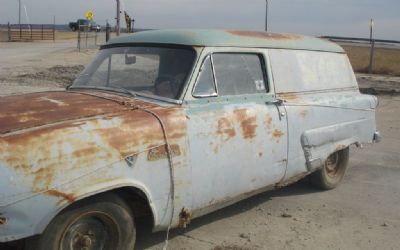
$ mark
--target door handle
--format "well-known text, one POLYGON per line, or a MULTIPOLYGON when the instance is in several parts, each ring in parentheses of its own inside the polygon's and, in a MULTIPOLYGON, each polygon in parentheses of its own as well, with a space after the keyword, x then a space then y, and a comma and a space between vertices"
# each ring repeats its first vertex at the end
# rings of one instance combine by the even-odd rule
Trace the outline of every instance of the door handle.
POLYGON ((281 112, 280 108, 278 107, 281 106, 283 104, 283 100, 279 99, 274 99, 274 100, 266 102, 267 105, 275 105, 276 108, 278 112, 279 119, 281 122, 282 118, 287 114, 285 112, 281 112))
POLYGON ((266 104, 281 105, 283 104, 283 100, 279 99, 274 99, 274 100, 266 102, 266 104))

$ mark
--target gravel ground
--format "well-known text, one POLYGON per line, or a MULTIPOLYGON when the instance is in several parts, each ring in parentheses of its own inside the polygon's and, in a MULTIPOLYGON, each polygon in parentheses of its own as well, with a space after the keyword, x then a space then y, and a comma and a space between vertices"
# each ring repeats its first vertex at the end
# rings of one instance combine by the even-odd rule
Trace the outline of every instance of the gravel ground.
MULTIPOLYGON (((381 95, 377 114, 378 126, 384 137, 383 142, 377 145, 369 146, 362 150, 353 148, 348 172, 341 186, 334 190, 326 192, 320 192, 309 187, 306 180, 282 189, 261 194, 193 221, 186 230, 173 230, 169 244, 169 249, 243 250, 266 249, 399 249, 400 243, 400 171, 400 95, 381 95)), ((89 50, 79 54, 70 42, 49 43, 0 43, 0 95, 5 95, 62 88, 70 82, 73 78, 93 56, 96 50, 89 50)), ((358 75, 361 89, 381 93, 395 93, 400 87, 400 78, 380 76, 358 75)), ((162 249, 165 233, 151 233, 151 229, 143 223, 139 223, 137 249, 162 249)))

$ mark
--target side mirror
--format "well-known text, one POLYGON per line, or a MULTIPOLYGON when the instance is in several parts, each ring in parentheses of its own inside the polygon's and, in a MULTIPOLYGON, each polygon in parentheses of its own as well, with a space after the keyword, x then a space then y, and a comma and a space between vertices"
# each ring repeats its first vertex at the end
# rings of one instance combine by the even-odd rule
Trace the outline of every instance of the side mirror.
POLYGON ((128 65, 135 64, 136 62, 136 56, 134 55, 130 56, 127 54, 125 54, 125 64, 128 65))

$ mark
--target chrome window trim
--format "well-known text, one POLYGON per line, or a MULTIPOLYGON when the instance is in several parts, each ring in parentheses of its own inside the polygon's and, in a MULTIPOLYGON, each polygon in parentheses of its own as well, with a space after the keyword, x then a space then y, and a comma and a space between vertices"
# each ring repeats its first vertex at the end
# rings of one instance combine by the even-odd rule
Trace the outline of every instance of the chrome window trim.
MULTIPOLYGON (((270 82, 269 77, 269 73, 267 68, 267 64, 268 65, 265 57, 263 53, 255 52, 213 52, 212 55, 217 54, 238 54, 242 55, 246 54, 255 55, 259 58, 259 61, 262 73, 264 83, 265 91, 266 92, 262 94, 270 94, 271 92, 269 82, 270 82)), ((215 76, 215 72, 214 65, 212 62, 215 80, 217 83, 217 80, 215 76)), ((230 96, 238 96, 238 95, 225 95, 221 97, 230 96)), ((247 93, 251 95, 258 93, 247 93)), ((218 91, 218 85, 216 85, 217 89, 217 93, 218 91)), ((240 94, 239 96, 241 95, 243 94, 240 94)))
POLYGON ((192 90, 192 96, 196 98, 203 98, 214 97, 218 97, 218 89, 216 83, 215 72, 213 64, 212 56, 212 52, 211 54, 208 54, 203 60, 201 64, 200 70, 197 76, 196 82, 192 90), (205 95, 200 94, 196 94, 194 93, 198 84, 202 72, 201 69, 203 68, 204 64, 208 59, 210 59, 212 75, 213 77, 214 92, 210 94, 203 94, 205 95))

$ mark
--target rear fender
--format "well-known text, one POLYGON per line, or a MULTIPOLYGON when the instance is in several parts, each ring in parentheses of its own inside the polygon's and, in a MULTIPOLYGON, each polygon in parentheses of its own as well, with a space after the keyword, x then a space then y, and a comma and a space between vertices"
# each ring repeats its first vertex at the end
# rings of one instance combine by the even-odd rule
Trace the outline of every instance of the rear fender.
POLYGON ((328 156, 335 152, 348 147, 353 144, 360 145, 364 143, 372 143, 375 130, 374 121, 369 119, 362 119, 358 120, 323 127, 308 130, 303 133, 301 137, 301 144, 305 155, 308 171, 313 171, 322 167, 328 156))

